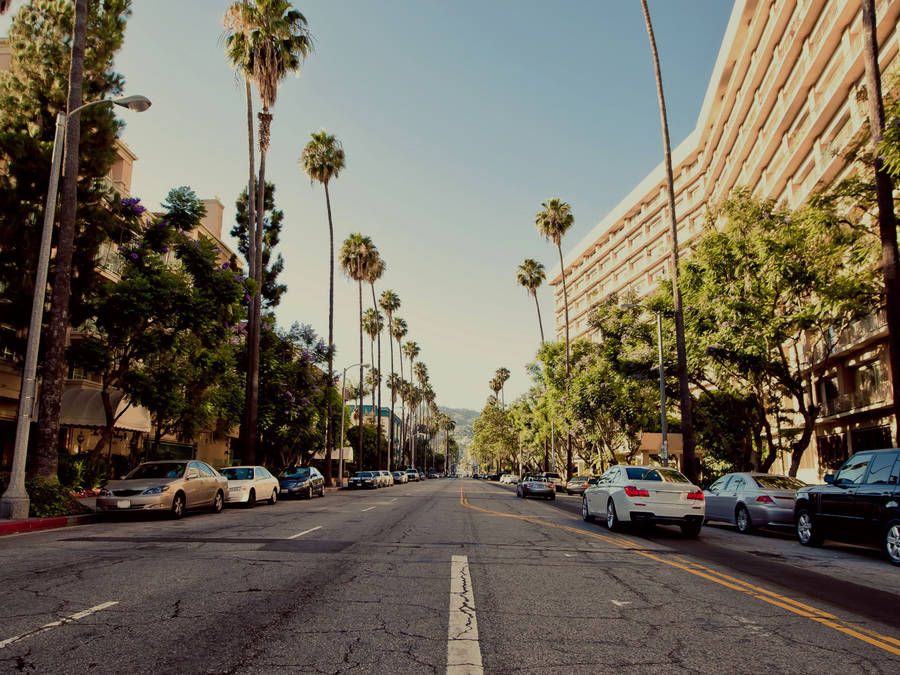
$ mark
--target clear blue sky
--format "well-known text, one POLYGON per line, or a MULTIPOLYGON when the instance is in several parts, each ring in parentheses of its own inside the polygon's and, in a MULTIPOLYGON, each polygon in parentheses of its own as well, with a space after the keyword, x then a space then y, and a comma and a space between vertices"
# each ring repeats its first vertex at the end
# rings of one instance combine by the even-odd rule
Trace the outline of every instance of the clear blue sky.
MULTIPOLYGON (((571 203, 576 222, 564 241, 565 254, 662 159, 659 119, 648 41, 638 0, 575 0, 551 3, 526 0, 391 0, 308 0, 294 3, 307 17, 317 47, 297 78, 290 77, 279 87, 266 177, 277 185, 276 202, 286 212, 281 248, 286 264, 282 280, 290 287, 277 312, 279 324, 309 323, 327 338, 327 224, 323 190, 307 181, 296 163, 310 132, 324 128, 344 142, 348 167, 331 187, 337 249, 350 231, 368 233, 382 252, 388 270, 376 290, 393 289, 403 302, 400 312, 422 350, 440 405, 480 409, 489 393, 488 383, 498 366, 510 368, 507 402, 530 386, 525 369, 539 343, 535 304, 515 280, 516 267, 527 257, 539 259, 550 270, 557 259, 555 248, 538 237, 533 220, 543 201, 557 196, 571 203)), ((116 68, 126 79, 126 92, 150 96, 154 107, 141 115, 125 113, 124 139, 138 156, 133 179, 133 192, 154 209, 172 186, 191 185, 201 197, 218 196, 226 206, 225 232, 232 226, 235 199, 247 181, 246 127, 243 92, 223 56, 221 20, 227 0, 136 0, 116 68)), ((661 58, 673 146, 692 131, 731 10, 728 0, 651 0, 650 7, 661 58)), ((357 289, 338 272, 336 278, 336 369, 358 361, 357 289)), ((546 334, 553 335, 551 292, 546 286, 538 291, 546 334)), ((387 345, 383 345, 383 371, 389 371, 387 345)), ((6 34, 10 17, 1 18, 0 34, 6 34)))

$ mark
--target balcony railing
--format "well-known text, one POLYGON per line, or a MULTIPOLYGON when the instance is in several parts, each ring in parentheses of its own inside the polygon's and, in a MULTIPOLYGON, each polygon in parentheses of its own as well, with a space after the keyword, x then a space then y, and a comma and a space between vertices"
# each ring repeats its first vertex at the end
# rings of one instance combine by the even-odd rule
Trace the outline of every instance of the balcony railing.
POLYGON ((891 399, 891 388, 889 382, 883 382, 873 387, 864 389, 853 392, 842 394, 832 399, 823 402, 821 415, 825 417, 835 415, 870 406, 883 403, 891 399))
POLYGON ((812 363, 817 363, 822 360, 828 351, 831 355, 835 355, 866 340, 882 331, 888 325, 885 311, 879 311, 878 313, 871 315, 852 323, 842 331, 836 340, 832 340, 830 346, 820 343, 816 345, 812 351, 812 363))

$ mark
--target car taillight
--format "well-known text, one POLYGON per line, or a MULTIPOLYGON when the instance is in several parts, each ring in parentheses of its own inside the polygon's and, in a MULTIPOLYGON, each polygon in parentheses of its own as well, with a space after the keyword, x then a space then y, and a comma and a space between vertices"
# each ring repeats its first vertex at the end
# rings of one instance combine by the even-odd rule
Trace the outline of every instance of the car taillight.
POLYGON ((704 495, 702 491, 698 491, 694 492, 687 493, 687 499, 692 500, 704 501, 704 495))
POLYGON ((624 490, 627 496, 632 497, 649 497, 649 491, 645 489, 641 489, 634 486, 625 486, 624 490))
POLYGON ((774 504, 775 502, 770 496, 766 495, 761 495, 757 497, 756 501, 759 503, 767 503, 774 504))

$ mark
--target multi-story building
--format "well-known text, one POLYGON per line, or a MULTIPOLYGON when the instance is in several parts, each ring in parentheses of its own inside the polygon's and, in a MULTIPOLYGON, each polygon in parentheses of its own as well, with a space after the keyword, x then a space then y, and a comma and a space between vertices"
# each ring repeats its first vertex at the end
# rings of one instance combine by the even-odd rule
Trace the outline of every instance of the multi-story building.
MULTIPOLYGON (((687 248, 702 232, 706 213, 737 187, 748 187, 755 194, 794 208, 849 170, 843 151, 867 124, 864 78, 862 17, 859 3, 834 0, 736 0, 694 130, 672 153, 679 246, 687 248)), ((570 338, 594 338, 587 321, 591 305, 609 293, 647 295, 668 272, 671 243, 664 169, 660 163, 564 257, 569 303, 570 338)), ((890 425, 886 410, 891 404, 884 345, 886 332, 883 319, 875 317, 835 338, 841 344, 823 364, 807 353, 804 363, 815 371, 815 400, 823 407, 817 428, 817 447, 823 463, 830 464, 837 455, 888 442, 890 425)), ((897 28, 900 0, 876 1, 877 30, 882 74, 896 70, 899 41, 897 28)), ((553 289, 556 339, 564 340, 565 326, 561 270, 558 265, 549 275, 553 289)), ((816 479, 820 473, 817 452, 806 451, 799 476, 816 479)))
MULTIPOLYGON (((100 439, 100 428, 105 426, 105 416, 100 396, 100 384, 96 377, 77 368, 70 368, 63 393, 60 416, 61 432, 60 445, 73 453, 88 452, 100 439)), ((8 467, 11 463, 21 377, 21 363, 11 346, 15 337, 15 328, 3 322, 0 316, 0 467, 8 467)), ((220 465, 228 463, 231 438, 229 430, 219 433, 207 429, 199 433, 192 444, 179 443, 175 438, 165 437, 160 452, 167 455, 199 458, 220 465)), ((124 411, 117 422, 112 452, 128 454, 135 445, 142 444, 152 432, 150 414, 140 406, 130 406, 120 393, 113 393, 117 412, 124 411)), ((222 238, 224 207, 218 198, 201 200, 207 212, 199 227, 187 236, 210 239, 219 247, 221 261, 231 260, 233 253, 222 238)), ((120 139, 116 145, 116 156, 106 180, 109 187, 121 197, 132 197, 132 170, 137 157, 120 139)), ((124 262, 118 250, 119 242, 107 242, 100 247, 97 258, 97 266, 103 276, 112 281, 117 280, 124 262)), ((0 71, 8 69, 11 61, 11 51, 7 40, 0 37, 0 71)), ((70 331, 69 340, 76 340, 85 332, 80 329, 70 331)))

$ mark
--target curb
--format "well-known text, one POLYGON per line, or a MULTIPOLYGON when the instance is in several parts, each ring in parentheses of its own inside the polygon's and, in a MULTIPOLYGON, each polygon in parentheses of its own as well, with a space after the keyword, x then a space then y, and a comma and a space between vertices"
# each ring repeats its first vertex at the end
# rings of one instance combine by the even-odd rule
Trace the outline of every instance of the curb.
POLYGON ((65 516, 49 518, 35 518, 22 521, 0 522, 0 536, 29 532, 62 528, 63 527, 90 524, 99 520, 98 514, 86 514, 82 515, 65 516))

